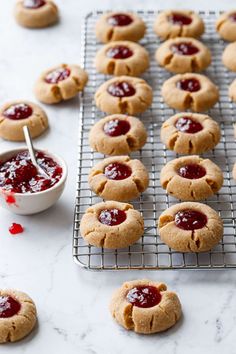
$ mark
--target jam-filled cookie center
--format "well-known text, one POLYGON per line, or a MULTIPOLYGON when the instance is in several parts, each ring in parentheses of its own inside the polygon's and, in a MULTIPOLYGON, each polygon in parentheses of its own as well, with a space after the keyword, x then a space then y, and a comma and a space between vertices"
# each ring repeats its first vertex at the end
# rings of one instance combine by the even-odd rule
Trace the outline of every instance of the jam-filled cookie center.
POLYGON ((193 55, 199 52, 199 48, 198 48, 190 42, 182 42, 184 43, 179 43, 171 45, 171 49, 174 54, 182 55, 186 56, 187 55, 193 55))
POLYGON ((37 9, 45 5, 46 3, 46 1, 42 0, 24 0, 23 5, 26 8, 33 9, 37 9))
POLYGON ((122 223, 126 220, 126 212, 115 208, 114 209, 110 209, 102 210, 99 215, 99 221, 103 224, 110 226, 113 226, 118 225, 122 223))
POLYGON ((190 78, 192 79, 184 79, 177 82, 176 87, 179 89, 190 92, 196 92, 200 90, 201 88, 200 81, 194 78, 190 78))
POLYGON ((229 19, 234 22, 236 22, 236 12, 234 13, 233 13, 229 15, 229 19))
POLYGON ((32 115, 33 111, 31 107, 27 104, 23 103, 19 103, 19 104, 12 105, 3 112, 3 116, 9 119, 14 120, 19 120, 28 118, 32 115))
POLYGON ((68 78, 69 77, 71 72, 69 68, 59 68, 55 70, 54 70, 46 75, 45 80, 47 83, 51 84, 55 84, 60 82, 68 78))
POLYGON ((117 59, 126 59, 132 56, 133 55, 133 51, 127 47, 125 46, 121 46, 121 45, 119 46, 115 46, 107 50, 109 51, 106 52, 106 56, 110 58, 117 59))
POLYGON ((175 223, 178 228, 185 230, 191 230, 200 229, 204 227, 207 223, 207 216, 204 214, 198 211, 189 209, 190 210, 183 210, 178 212, 175 216, 175 223))
POLYGON ((119 136, 124 135, 130 130, 130 126, 129 122, 125 120, 124 120, 115 119, 111 120, 104 125, 103 129, 106 135, 110 136, 111 137, 115 137, 119 136))
POLYGON ((19 312, 21 308, 21 304, 16 300, 10 296, 0 296, 0 318, 7 318, 11 317, 15 315, 19 312))
POLYGON ((108 86, 108 90, 107 88, 108 93, 115 97, 120 97, 120 98, 124 97, 128 97, 133 96, 136 92, 136 91, 132 84, 128 83, 130 82, 122 81, 124 82, 115 82, 108 86))
POLYGON ((193 119, 186 117, 181 117, 176 121, 175 126, 176 127, 178 131, 185 133, 193 134, 198 132, 202 130, 203 128, 203 126, 198 122, 193 120, 193 119))
POLYGON ((128 302, 132 304, 137 307, 144 308, 149 308, 158 305, 161 301, 162 296, 158 289, 153 286, 147 285, 145 286, 137 286, 130 290, 128 293, 126 298, 128 302))
POLYGON ((126 26, 132 23, 133 21, 133 20, 130 15, 124 14, 115 14, 109 17, 108 17, 107 21, 109 25, 114 26, 119 26, 121 27, 126 26))
POLYGON ((206 171, 205 168, 198 164, 193 163, 191 164, 187 164, 179 168, 178 171, 179 176, 180 176, 187 179, 198 179, 203 177, 206 175, 206 171))
POLYGON ((183 26, 184 25, 188 25, 192 23, 192 18, 183 14, 179 13, 172 13, 172 14, 168 16, 168 21, 175 25, 183 26))
POLYGON ((122 180, 127 178, 132 174, 132 170, 131 169, 128 165, 120 163, 112 163, 108 165, 107 165, 104 170, 104 173, 107 178, 113 180, 122 180))

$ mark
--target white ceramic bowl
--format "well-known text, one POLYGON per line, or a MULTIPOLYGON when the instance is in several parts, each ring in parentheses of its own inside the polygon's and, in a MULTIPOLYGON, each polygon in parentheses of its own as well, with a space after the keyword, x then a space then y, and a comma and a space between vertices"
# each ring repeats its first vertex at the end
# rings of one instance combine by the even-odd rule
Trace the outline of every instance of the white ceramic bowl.
MULTIPOLYGON (((3 207, 16 214, 24 215, 28 215, 38 213, 47 209, 53 205, 60 197, 64 189, 67 176, 67 166, 64 160, 58 156, 49 152, 44 149, 36 149, 36 150, 44 152, 61 166, 63 171, 61 179, 53 186, 46 190, 40 192, 24 194, 22 193, 9 193, 0 188, 0 205, 3 207)), ((19 152, 27 150, 27 147, 24 147, 10 150, 0 153, 0 162, 2 163, 6 161, 19 153, 19 152)))

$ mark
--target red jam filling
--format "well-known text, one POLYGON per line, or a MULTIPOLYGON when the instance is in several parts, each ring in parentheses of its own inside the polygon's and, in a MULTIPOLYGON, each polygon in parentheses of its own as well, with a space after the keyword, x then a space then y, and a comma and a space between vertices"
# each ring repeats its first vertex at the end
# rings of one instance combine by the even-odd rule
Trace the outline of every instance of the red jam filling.
POLYGON ((105 175, 108 179, 117 180, 122 180, 128 178, 132 173, 132 171, 129 166, 124 164, 118 163, 111 163, 105 167, 104 173, 105 175))
POLYGON ((14 235, 21 233, 24 231, 24 227, 23 229, 22 225, 16 223, 12 223, 12 224, 9 228, 9 232, 14 235))
POLYGON ((230 14, 229 18, 231 19, 229 20, 233 20, 231 21, 236 22, 236 13, 232 13, 233 14, 230 14))
POLYGON ((123 46, 115 46, 111 48, 106 52, 107 57, 117 59, 126 59, 132 56, 133 55, 133 51, 128 48, 129 47, 123 46))
POLYGON ((193 55, 199 52, 199 49, 191 43, 189 42, 190 43, 185 42, 187 43, 183 43, 173 44, 171 47, 171 49, 174 54, 183 55, 193 55))
POLYGON ((175 216, 175 223, 178 228, 185 230, 191 230, 200 229, 204 227, 207 223, 207 219, 206 215, 199 212, 195 210, 183 210, 178 212, 175 216))
POLYGON ((132 85, 130 83, 126 82, 115 82, 109 86, 107 90, 110 95, 117 97, 127 97, 132 96, 134 95, 136 91, 132 85))
POLYGON ((203 177, 206 175, 206 171, 205 168, 198 164, 188 164, 186 165, 181 167, 178 171, 179 176, 180 176, 187 179, 198 179, 203 177))
POLYGON ((144 308, 149 308, 158 305, 160 302, 162 297, 161 294, 157 288, 153 286, 149 286, 148 285, 144 286, 139 286, 135 287, 128 292, 127 297, 127 301, 137 307, 144 308))
POLYGON ((24 7, 27 8, 32 9, 36 9, 41 7, 45 5, 47 3, 43 0, 24 0, 24 7))
POLYGON ((178 89, 185 90, 183 91, 195 92, 199 91, 201 88, 201 86, 199 80, 192 78, 194 79, 185 79, 178 81, 176 85, 178 89))
POLYGON ((70 76, 70 69, 66 68, 59 68, 55 70, 46 75, 45 80, 47 83, 51 84, 55 84, 66 79, 70 76))
POLYGON ((19 312, 21 308, 21 304, 10 296, 0 296, 0 318, 7 318, 11 317, 15 315, 19 312))
POLYGON ((113 137, 124 135, 130 130, 130 125, 128 121, 124 120, 114 119, 115 120, 111 120, 105 124, 103 129, 106 135, 113 137))
POLYGON ((8 108, 3 112, 3 116, 9 119, 16 120, 18 120, 25 119, 31 116, 33 112, 32 108, 28 105, 24 103, 19 103, 21 104, 16 104, 11 106, 8 108))
POLYGON ((186 25, 188 25, 192 23, 192 18, 183 14, 179 13, 175 13, 171 14, 168 18, 168 20, 173 24, 181 26, 186 25))
POLYGON ((175 126, 178 130, 179 131, 186 133, 193 134, 198 132, 202 130, 203 128, 203 127, 200 123, 195 121, 190 118, 186 117, 180 117, 175 124, 175 126))
POLYGON ((126 26, 132 23, 133 21, 133 20, 129 15, 123 14, 115 14, 111 16, 107 19, 108 24, 112 26, 126 26))
POLYGON ((126 220, 126 214, 124 211, 117 209, 108 209, 100 211, 99 220, 102 224, 104 224, 109 226, 113 226, 118 225, 122 223, 126 220))
POLYGON ((58 182, 61 178, 63 170, 52 158, 40 151, 36 152, 36 156, 38 164, 44 169, 49 176, 48 180, 44 175, 39 174, 35 166, 32 163, 28 151, 24 151, 19 153, 15 156, 5 162, 0 164, 0 186, 3 190, 15 193, 33 193, 40 192, 46 190, 50 188, 58 182))

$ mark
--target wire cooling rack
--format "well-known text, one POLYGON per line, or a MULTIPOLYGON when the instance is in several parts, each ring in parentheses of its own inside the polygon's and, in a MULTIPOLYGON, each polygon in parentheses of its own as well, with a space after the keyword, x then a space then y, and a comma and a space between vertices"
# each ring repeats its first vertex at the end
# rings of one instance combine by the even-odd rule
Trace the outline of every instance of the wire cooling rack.
POLYGON ((160 42, 153 31, 153 23, 157 13, 153 11, 137 11, 147 24, 147 33, 141 43, 149 51, 151 60, 150 68, 143 76, 152 87, 154 92, 154 100, 151 108, 140 116, 148 131, 148 141, 142 150, 132 154, 132 158, 138 158, 145 164, 150 174, 150 186, 138 200, 132 201, 133 206, 142 213, 145 221, 145 232, 142 238, 135 244, 128 248, 117 250, 108 250, 91 246, 84 241, 79 232, 79 227, 81 218, 87 208, 101 200, 90 191, 87 181, 88 174, 92 166, 105 156, 91 151, 88 142, 88 135, 92 125, 105 115, 96 108, 93 97, 96 89, 110 77, 96 73, 93 63, 96 52, 101 46, 96 40, 94 31, 95 23, 102 14, 101 10, 88 15, 84 22, 82 37, 82 64, 91 77, 81 97, 79 129, 78 175, 74 225, 73 255, 76 263, 85 268, 95 270, 148 269, 219 269, 236 267, 236 227, 235 223, 236 203, 236 185, 232 178, 231 173, 233 165, 236 160, 236 147, 233 132, 233 126, 236 106, 228 100, 228 87, 234 77, 222 66, 221 57, 225 44, 218 36, 214 27, 215 21, 219 14, 214 12, 199 12, 206 25, 206 32, 202 39, 212 52, 213 61, 206 73, 220 88, 220 102, 207 113, 220 124, 222 135, 221 141, 214 150, 202 155, 204 158, 209 158, 219 165, 224 173, 224 184, 219 193, 204 202, 219 212, 224 224, 224 236, 222 242, 209 252, 205 253, 180 253, 171 249, 161 242, 156 227, 156 222, 161 212, 179 201, 167 195, 160 185, 159 176, 162 167, 170 160, 177 157, 176 153, 166 150, 160 140, 160 130, 162 123, 176 112, 163 103, 160 93, 160 89, 164 81, 171 75, 158 66, 154 58, 154 53, 160 42))

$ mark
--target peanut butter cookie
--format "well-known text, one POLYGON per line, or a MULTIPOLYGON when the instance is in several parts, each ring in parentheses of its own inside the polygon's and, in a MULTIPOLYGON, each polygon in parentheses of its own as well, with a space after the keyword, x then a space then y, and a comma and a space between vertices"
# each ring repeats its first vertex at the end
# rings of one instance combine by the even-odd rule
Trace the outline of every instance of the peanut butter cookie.
POLYGON ((236 72, 236 63, 235 59, 236 55, 236 42, 228 44, 224 50, 222 57, 222 61, 225 66, 230 70, 236 72))
POLYGON ((216 23, 216 29, 221 37, 226 40, 229 41, 236 41, 236 10, 233 10, 231 11, 223 13, 217 20, 216 23))

